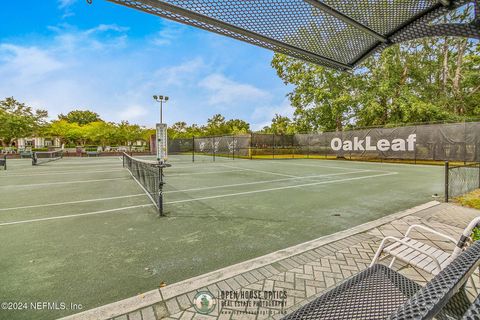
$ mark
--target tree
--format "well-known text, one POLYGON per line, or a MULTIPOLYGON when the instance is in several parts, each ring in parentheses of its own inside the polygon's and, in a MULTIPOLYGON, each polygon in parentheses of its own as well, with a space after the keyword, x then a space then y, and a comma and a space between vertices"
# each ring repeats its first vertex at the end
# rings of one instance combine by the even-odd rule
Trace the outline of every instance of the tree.
POLYGON ((275 116, 272 120, 272 123, 270 127, 264 127, 262 131, 266 133, 268 133, 280 135, 292 134, 296 132, 293 122, 287 117, 282 116, 278 114, 275 114, 275 116))
POLYGON ((226 121, 225 125, 227 128, 229 134, 247 134, 250 130, 250 124, 243 120, 237 119, 233 119, 226 121))
POLYGON ((82 129, 85 138, 89 143, 98 145, 105 146, 111 142, 115 136, 116 127, 115 124, 102 121, 95 121, 97 122, 92 122, 82 127, 82 129))
POLYGON ((209 135, 219 135, 226 134, 228 133, 228 129, 225 122, 225 117, 220 114, 216 114, 207 120, 206 130, 206 134, 209 135))
POLYGON ((60 139, 61 144, 78 144, 82 137, 80 126, 76 123, 70 123, 65 120, 54 120, 44 128, 43 133, 46 136, 52 137, 56 137, 60 139))
POLYGON ((70 123, 76 123, 80 125, 85 125, 94 122, 102 121, 98 114, 94 112, 86 110, 75 110, 71 111, 66 115, 61 114, 57 117, 61 120, 65 120, 70 123))
POLYGON ((145 129, 137 125, 132 125, 127 121, 123 121, 117 125, 114 135, 119 144, 125 145, 131 147, 133 143, 139 140, 144 140, 145 129))
POLYGON ((45 125, 45 119, 49 116, 46 110, 34 110, 23 103, 19 102, 12 97, 0 101, 0 140, 3 147, 10 145, 14 140, 34 135, 40 131, 41 127, 45 125))

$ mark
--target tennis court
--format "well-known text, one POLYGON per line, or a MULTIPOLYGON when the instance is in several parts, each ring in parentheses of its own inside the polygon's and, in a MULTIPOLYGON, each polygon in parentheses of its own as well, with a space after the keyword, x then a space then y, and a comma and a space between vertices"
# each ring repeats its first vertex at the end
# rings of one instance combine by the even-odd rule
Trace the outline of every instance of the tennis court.
POLYGON ((30 160, 8 160, 8 171, 0 171, 0 269, 0 297, 19 302, 43 301, 82 304, 82 310, 32 311, 17 311, 9 313, 9 319, 50 319, 92 308, 157 288, 163 280, 169 284, 342 230, 431 200, 434 193, 443 194, 443 166, 432 166, 322 160, 235 160, 218 157, 214 163, 210 157, 197 156, 195 164, 188 155, 171 157, 172 167, 165 169, 165 209, 168 217, 159 217, 155 207, 127 170, 122 167, 122 159, 118 157, 90 158, 67 158, 33 167, 30 160))

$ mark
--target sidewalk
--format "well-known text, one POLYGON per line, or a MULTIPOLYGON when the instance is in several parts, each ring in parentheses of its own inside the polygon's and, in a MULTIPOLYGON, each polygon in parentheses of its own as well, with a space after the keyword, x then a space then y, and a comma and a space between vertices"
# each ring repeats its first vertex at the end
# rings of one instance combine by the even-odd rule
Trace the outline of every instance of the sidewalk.
MULTIPOLYGON (((278 319, 322 294, 326 290, 368 266, 383 236, 401 236, 411 224, 422 224, 458 238, 463 229, 480 211, 432 201, 423 205, 401 212, 331 235, 308 242, 255 259, 184 281, 128 299, 70 316, 64 319, 81 320, 94 319, 137 320, 174 319, 278 319), (254 290, 280 292, 285 291, 287 296, 283 308, 278 306, 249 306, 247 300, 240 306, 220 306, 224 299, 218 299, 215 309, 206 315, 198 313, 192 305, 195 295, 201 291, 208 291, 218 298, 222 292, 248 292, 254 290)), ((395 263, 394 268, 410 278, 422 284, 430 279, 430 275, 419 272, 401 263, 395 263)), ((452 244, 434 235, 415 232, 412 237, 448 250, 452 250, 452 244)))

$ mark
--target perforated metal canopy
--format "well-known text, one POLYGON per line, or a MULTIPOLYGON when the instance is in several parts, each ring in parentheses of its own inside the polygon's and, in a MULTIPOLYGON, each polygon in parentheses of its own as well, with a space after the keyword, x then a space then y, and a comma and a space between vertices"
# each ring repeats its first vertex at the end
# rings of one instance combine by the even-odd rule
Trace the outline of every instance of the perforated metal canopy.
POLYGON ((284 0, 107 0, 183 23, 194 26, 244 41, 307 61, 339 70, 349 70, 361 63, 368 56, 393 44, 413 39, 434 36, 456 36, 480 39, 479 4, 475 1, 475 19, 469 24, 432 24, 433 20, 455 9, 472 1, 462 0, 284 0))

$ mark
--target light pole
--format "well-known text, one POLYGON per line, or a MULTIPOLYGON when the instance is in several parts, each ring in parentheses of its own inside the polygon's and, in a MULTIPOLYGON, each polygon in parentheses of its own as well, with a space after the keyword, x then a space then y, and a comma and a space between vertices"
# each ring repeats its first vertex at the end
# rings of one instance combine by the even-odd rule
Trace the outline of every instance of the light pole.
POLYGON ((153 99, 156 101, 160 103, 160 123, 163 123, 163 103, 166 103, 169 99, 169 97, 168 96, 158 95, 159 96, 155 95, 154 94, 153 99))

